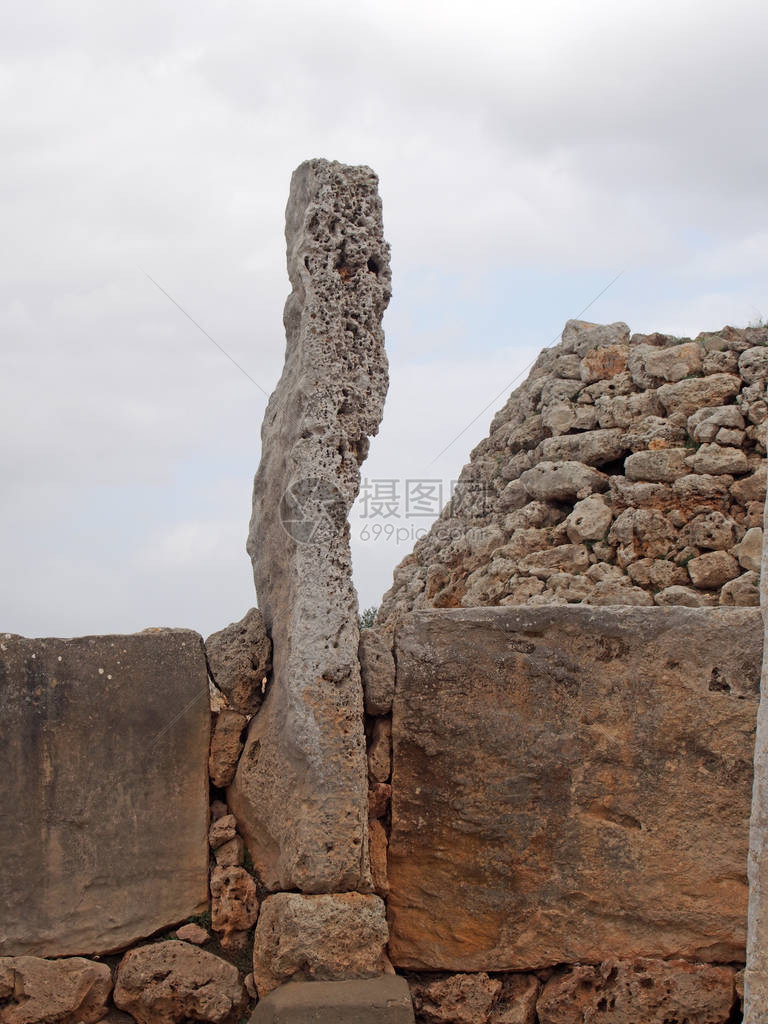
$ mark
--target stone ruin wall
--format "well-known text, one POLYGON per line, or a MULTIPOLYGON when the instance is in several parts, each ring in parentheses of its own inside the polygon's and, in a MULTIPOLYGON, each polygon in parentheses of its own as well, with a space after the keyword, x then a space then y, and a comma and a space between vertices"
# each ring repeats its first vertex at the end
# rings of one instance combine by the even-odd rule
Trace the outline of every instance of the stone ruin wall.
MULTIPOLYGON (((542 353, 528 381, 512 395, 463 471, 456 500, 398 569, 375 628, 358 632, 346 519, 387 386, 380 320, 390 289, 375 177, 369 170, 313 160, 295 175, 287 225, 292 292, 286 307, 288 362, 264 424, 265 456, 256 481, 250 546, 261 608, 206 639, 154 630, 137 638, 91 638, 90 673, 70 728, 84 781, 96 757, 119 759, 120 715, 142 721, 142 701, 162 693, 151 650, 193 660, 174 680, 173 703, 196 710, 176 740, 162 729, 164 768, 155 749, 162 708, 153 711, 148 748, 132 751, 133 772, 113 777, 120 799, 61 816, 59 780, 49 756, 27 773, 56 900, 72 904, 86 926, 75 944, 62 940, 69 918, 41 949, 38 923, 30 914, 13 935, 0 933, 0 1024, 209 1021, 236 1024, 256 1006, 255 1022, 305 1020, 308 997, 318 1020, 410 1024, 439 1024, 631 1024, 727 1024, 738 1019, 746 891, 744 867, 761 636, 757 585, 764 494, 768 330, 727 328, 694 340, 631 335, 625 326, 568 322, 560 346, 542 353), (119 873, 139 875, 145 886, 127 909, 116 877, 113 903, 88 905, 91 877, 71 892, 57 828, 76 830, 99 884, 99 830, 116 840, 144 763, 173 778, 188 753, 197 766, 207 757, 210 789, 195 782, 174 809, 195 826, 185 838, 185 874, 171 863, 180 823, 164 830, 166 794, 153 794, 134 832, 155 842, 129 851, 119 873), (118 720, 83 740, 83 724, 105 684, 100 669, 117 641, 146 651, 133 667, 130 710, 110 704, 118 720), (302 482, 318 477, 334 484, 331 514, 319 550, 275 520, 282 493, 327 501, 302 482), (666 873, 673 844, 687 847, 689 880, 666 873), (352 989, 315 987, 307 998, 284 984, 343 981, 352 989), (646 607, 563 608, 566 604, 646 607)), ((0 654, 1 682, 20 688, 19 716, 33 675, 45 726, 27 738, 44 755, 61 701, 59 661, 72 641, 28 641, 10 637, 17 661, 0 654)), ((4 819, 2 855, 35 885, 42 861, 18 840, 12 814, 4 819)))
POLYGON ((429 532, 395 570, 393 586, 384 598, 376 621, 392 626, 398 617, 411 609, 543 604, 757 606, 765 480, 766 380, 768 376, 768 328, 726 329, 689 339, 661 335, 632 335, 625 324, 599 325, 569 320, 558 346, 543 350, 525 383, 513 392, 461 474, 455 496, 429 532))

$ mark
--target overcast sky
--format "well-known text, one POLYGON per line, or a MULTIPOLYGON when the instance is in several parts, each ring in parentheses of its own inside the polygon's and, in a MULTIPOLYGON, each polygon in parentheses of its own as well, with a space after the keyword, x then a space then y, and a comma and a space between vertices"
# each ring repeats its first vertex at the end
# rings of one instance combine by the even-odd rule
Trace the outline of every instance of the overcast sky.
MULTIPOLYGON (((363 472, 371 480, 453 479, 487 429, 498 400, 438 459, 434 458, 616 275, 623 274, 584 316, 602 322, 625 320, 633 330, 689 334, 768 317, 768 59, 768 6, 761 0, 492 3, 354 2, 172 4, 157 0, 65 4, 41 1, 9 11, 1 35, 2 235, 0 278, 2 461, 0 465, 0 629, 32 635, 72 635, 181 624, 207 633, 242 615, 255 600, 245 541, 265 396, 144 275, 152 277, 269 393, 277 382, 285 350, 281 316, 287 291, 282 218, 292 169, 314 155, 371 165, 380 176, 386 234, 392 246, 394 297, 385 318, 392 381, 383 425, 363 472)), ((423 520, 407 518, 401 504, 399 525, 408 541, 366 538, 360 509, 353 520, 355 571, 362 606, 376 605, 423 520)))

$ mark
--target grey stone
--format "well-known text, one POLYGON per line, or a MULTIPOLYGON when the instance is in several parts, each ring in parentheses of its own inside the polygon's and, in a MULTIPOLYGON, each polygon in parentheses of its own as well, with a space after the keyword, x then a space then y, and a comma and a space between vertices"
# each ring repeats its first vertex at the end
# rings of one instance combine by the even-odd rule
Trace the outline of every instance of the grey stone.
POLYGON ((202 911, 207 902, 208 754, 210 722, 207 673, 201 637, 188 630, 152 630, 137 634, 60 639, 29 639, 0 633, 0 687, 3 697, 3 741, 0 745, 0 907, 0 953, 54 955, 109 953, 202 911))
POLYGON ((732 374, 717 373, 706 377, 685 379, 676 383, 667 383, 658 388, 657 395, 668 414, 679 413, 687 417, 702 407, 722 405, 727 399, 735 397, 740 391, 742 382, 740 378, 732 374))
POLYGON ((624 457, 628 451, 623 430, 619 428, 586 431, 579 433, 545 439, 538 446, 543 459, 551 462, 566 461, 574 461, 593 466, 600 466, 624 457))
POLYGON ((362 630, 360 636, 359 655, 363 685, 365 710, 367 714, 377 716, 389 714, 391 710, 395 681, 395 668, 392 650, 392 635, 372 628, 362 630))
POLYGON ((216 686, 226 697, 231 708, 246 715, 254 714, 261 705, 271 667, 271 643, 266 634, 261 612, 256 608, 251 608, 242 619, 209 636, 206 641, 206 652, 210 671, 216 686))
POLYGON ((390 958, 398 968, 443 971, 525 971, 552 965, 637 955, 729 962, 743 959, 747 889, 744 869, 752 775, 752 748, 762 645, 762 626, 758 609, 602 608, 549 606, 413 612, 400 622, 396 641, 397 683, 394 707, 394 777, 389 863, 390 958))
POLYGON ((666 448, 655 450, 640 451, 628 456, 625 461, 625 474, 629 481, 666 482, 670 483, 690 472, 686 466, 686 448, 666 448))
POLYGON ((760 572, 763 544, 763 529, 754 527, 747 531, 739 544, 734 547, 733 552, 742 568, 758 573, 760 572))
POLYGON ((522 473, 520 479, 529 495, 533 498, 544 501, 561 501, 572 500, 577 497, 584 497, 594 492, 605 490, 608 486, 608 476, 577 461, 569 461, 559 462, 544 461, 522 473))
POLYGON ((690 342, 667 348, 663 348, 642 344, 632 346, 629 357, 628 368, 634 382, 641 388, 652 388, 663 382, 678 382, 691 375, 702 373, 703 348, 694 342, 690 342))
POLYGON ((735 475, 746 473, 749 468, 746 454, 740 448, 722 447, 717 444, 704 443, 694 454, 687 457, 684 462, 696 472, 711 475, 717 475, 726 474, 735 475))
POLYGON ((572 352, 582 357, 591 349, 607 346, 628 344, 630 335, 629 328, 625 323, 619 322, 608 325, 600 325, 589 322, 576 320, 568 320, 562 333, 562 339, 563 351, 572 352))
POLYGON ((263 708, 253 721, 228 799, 261 877, 268 888, 323 892, 369 888, 366 770, 356 593, 352 582, 348 514, 359 490, 361 466, 380 421, 389 379, 381 320, 390 296, 389 248, 384 239, 377 177, 370 169, 313 159, 294 171, 286 215, 288 270, 293 289, 285 308, 287 351, 284 372, 269 402, 262 430, 262 458, 254 483, 253 513, 248 541, 260 607, 273 642, 274 677, 263 708))
POLYGON ((764 345, 748 349, 740 355, 738 366, 740 374, 747 384, 751 384, 757 381, 765 381, 768 377, 768 348, 764 345))
POLYGON ((740 569, 737 561, 729 552, 721 551, 711 551, 690 560, 687 565, 688 571, 694 586, 703 589, 711 589, 719 587, 740 575, 740 569))
POLYGON ((289 982, 268 995, 260 1001, 250 1019, 250 1024, 414 1024, 414 1015, 409 989, 406 980, 391 974, 376 979, 338 982, 289 982))
POLYGON ((691 607, 704 607, 708 605, 708 595, 692 588, 682 585, 672 585, 661 590, 654 598, 655 604, 659 606, 670 606, 675 605, 691 607))
POLYGON ((719 603, 724 606, 758 607, 760 603, 760 578, 758 573, 749 571, 735 579, 724 584, 721 591, 719 603))
POLYGON ((566 519, 565 523, 568 536, 572 543, 579 543, 586 540, 602 540, 610 527, 613 517, 613 512, 600 497, 592 496, 576 503, 573 510, 566 519))

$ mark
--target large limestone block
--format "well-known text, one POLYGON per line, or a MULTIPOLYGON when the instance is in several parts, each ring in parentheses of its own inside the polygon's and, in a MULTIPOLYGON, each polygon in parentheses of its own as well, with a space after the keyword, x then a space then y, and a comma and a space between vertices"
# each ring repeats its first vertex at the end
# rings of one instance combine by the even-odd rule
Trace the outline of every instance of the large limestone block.
POLYGON ((356 981, 326 982, 289 982, 259 1001, 249 1024, 413 1024, 414 1016, 408 985, 405 979, 391 975, 375 979, 356 981))
POLYGON ((396 636, 397 682, 393 714, 394 766, 389 871, 390 956, 397 967, 431 970, 502 971, 637 955, 725 961, 743 960, 746 910, 746 859, 753 743, 762 641, 759 612, 750 609, 549 607, 415 612, 404 619, 396 636))
POLYGON ((253 514, 248 542, 261 611, 273 642, 273 677, 264 706, 253 722, 228 799, 267 888, 316 892, 342 891, 370 887, 367 848, 367 794, 356 592, 352 584, 348 513, 359 490, 360 468, 381 418, 388 380, 381 319, 390 296, 389 250, 383 236, 376 175, 369 169, 314 160, 301 165, 293 175, 287 213, 288 270, 293 289, 285 307, 287 345, 285 369, 267 408, 262 431, 262 459, 254 482, 253 514))
POLYGON ((187 630, 153 630, 138 634, 62 639, 28 639, 0 633, 0 690, 3 712, 0 764, 0 954, 61 955, 112 952, 196 913, 207 904, 208 750, 210 724, 207 672, 201 637, 187 630))

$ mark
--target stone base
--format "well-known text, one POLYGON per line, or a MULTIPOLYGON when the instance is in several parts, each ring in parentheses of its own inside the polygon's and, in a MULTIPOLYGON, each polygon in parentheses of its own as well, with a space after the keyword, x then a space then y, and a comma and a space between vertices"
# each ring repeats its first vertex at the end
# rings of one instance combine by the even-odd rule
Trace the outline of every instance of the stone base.
POLYGON ((282 986, 260 1001, 250 1019, 250 1024, 413 1024, 414 1017, 410 994, 405 979, 390 974, 376 979, 335 982, 293 982, 282 986))

